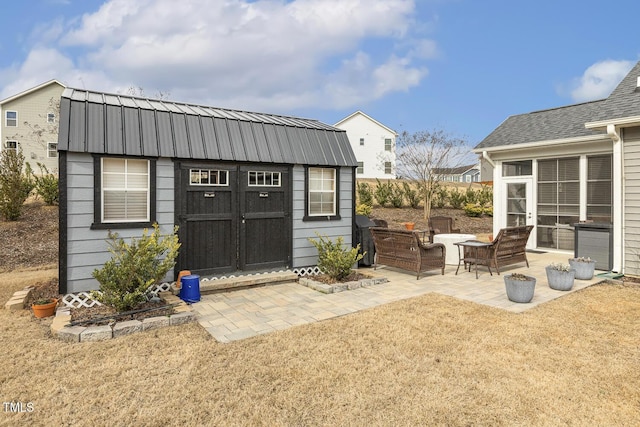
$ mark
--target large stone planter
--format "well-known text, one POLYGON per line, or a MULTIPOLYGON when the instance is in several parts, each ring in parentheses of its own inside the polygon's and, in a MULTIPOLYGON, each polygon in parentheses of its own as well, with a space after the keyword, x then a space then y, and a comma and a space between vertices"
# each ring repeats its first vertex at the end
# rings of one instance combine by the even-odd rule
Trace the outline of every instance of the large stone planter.
POLYGON ((576 270, 572 269, 568 271, 564 271, 558 270, 550 266, 547 266, 546 269, 547 278, 549 286, 552 289, 562 291, 568 291, 572 289, 574 282, 576 270))
POLYGON ((521 280, 512 278, 512 275, 505 275, 504 278, 506 292, 509 300, 518 303, 529 303, 533 298, 535 289, 536 281, 535 277, 525 276, 527 280, 521 280))
POLYGON ((575 270, 575 279, 584 280, 589 280, 593 278, 594 274, 596 261, 594 260, 584 261, 586 260, 577 260, 576 258, 568 259, 571 268, 575 270))

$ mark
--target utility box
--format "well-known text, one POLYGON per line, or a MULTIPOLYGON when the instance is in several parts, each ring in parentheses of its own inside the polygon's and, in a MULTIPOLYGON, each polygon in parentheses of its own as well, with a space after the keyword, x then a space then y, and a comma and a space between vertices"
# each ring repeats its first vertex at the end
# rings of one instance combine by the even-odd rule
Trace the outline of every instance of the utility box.
POLYGON ((575 228, 575 241, 574 243, 575 257, 589 257, 596 261, 595 268, 599 270, 611 271, 613 264, 613 236, 611 223, 579 223, 573 224, 575 228))

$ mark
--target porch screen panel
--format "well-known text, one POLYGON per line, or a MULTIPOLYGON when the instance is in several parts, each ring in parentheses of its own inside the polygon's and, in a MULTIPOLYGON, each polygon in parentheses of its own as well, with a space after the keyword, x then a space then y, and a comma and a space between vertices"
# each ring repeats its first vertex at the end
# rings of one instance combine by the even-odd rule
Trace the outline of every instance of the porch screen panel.
POLYGON ((538 161, 538 168, 537 235, 538 246, 559 249, 572 250, 574 245, 574 233, 572 224, 578 222, 579 218, 580 204, 579 158, 562 158, 564 159, 542 160, 538 161))
POLYGON ((587 204, 587 219, 599 222, 610 223, 612 219, 612 155, 596 156, 588 157, 587 204))

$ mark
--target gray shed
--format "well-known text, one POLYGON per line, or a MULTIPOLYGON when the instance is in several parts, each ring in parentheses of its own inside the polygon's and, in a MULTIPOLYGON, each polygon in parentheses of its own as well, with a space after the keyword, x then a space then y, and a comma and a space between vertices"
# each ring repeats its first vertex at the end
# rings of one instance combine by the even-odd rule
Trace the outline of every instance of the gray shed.
POLYGON ((356 160, 344 131, 316 120, 216 108, 67 88, 62 94, 59 131, 60 225, 59 260, 61 293, 71 293, 99 288, 91 273, 110 258, 106 241, 107 230, 115 230, 124 238, 139 236, 143 229, 157 222, 163 232, 170 233, 177 224, 182 245, 177 265, 169 280, 184 268, 195 274, 209 275, 315 266, 318 252, 307 240, 318 232, 334 238, 342 235, 348 245, 353 241, 356 160))

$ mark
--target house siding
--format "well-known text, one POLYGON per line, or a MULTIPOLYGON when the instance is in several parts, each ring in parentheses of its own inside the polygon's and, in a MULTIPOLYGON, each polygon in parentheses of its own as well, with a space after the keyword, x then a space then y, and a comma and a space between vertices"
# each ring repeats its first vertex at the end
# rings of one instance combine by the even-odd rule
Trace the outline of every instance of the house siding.
POLYGON ((29 162, 36 175, 40 173, 37 163, 45 165, 49 171, 58 174, 58 157, 49 158, 47 148, 49 142, 58 143, 58 138, 57 132, 44 132, 40 140, 35 136, 30 128, 23 123, 27 122, 32 126, 37 125, 46 130, 50 129, 47 122, 47 114, 52 111, 56 116, 55 123, 50 130, 56 130, 59 122, 59 111, 54 111, 50 106, 52 98, 55 101, 59 100, 64 88, 55 82, 40 89, 2 104, 1 111, 0 135, 2 135, 2 142, 0 149, 3 149, 6 141, 17 141, 25 158, 25 162, 29 162), (6 127, 5 111, 16 111, 18 116, 17 126, 6 127))
POLYGON ((628 128, 623 130, 624 164, 624 188, 625 192, 624 197, 624 260, 625 258, 624 270, 624 274, 640 275, 640 127, 628 128))
MULTIPOLYGON (((94 180, 93 157, 89 154, 67 153, 67 260, 67 292, 78 292, 99 288, 97 281, 91 276, 94 270, 102 267, 104 263, 111 258, 107 241, 108 230, 90 230, 91 225, 94 221, 93 202, 93 184, 94 180)), ((173 162, 169 159, 160 158, 156 163, 156 219, 163 234, 171 234, 174 224, 174 171, 173 162)), ((125 229, 116 231, 123 238, 140 237, 141 229, 125 229)), ((174 271, 170 271, 166 279, 171 281, 174 271)))
POLYGON ((352 168, 344 167, 339 169, 339 208, 340 220, 324 221, 303 221, 305 213, 305 170, 303 166, 298 165, 293 168, 293 249, 292 268, 317 265, 318 257, 316 248, 309 242, 308 238, 316 238, 316 232, 334 239, 341 236, 344 238, 344 243, 347 247, 352 245, 353 197, 351 189, 353 185, 352 178, 352 168))

